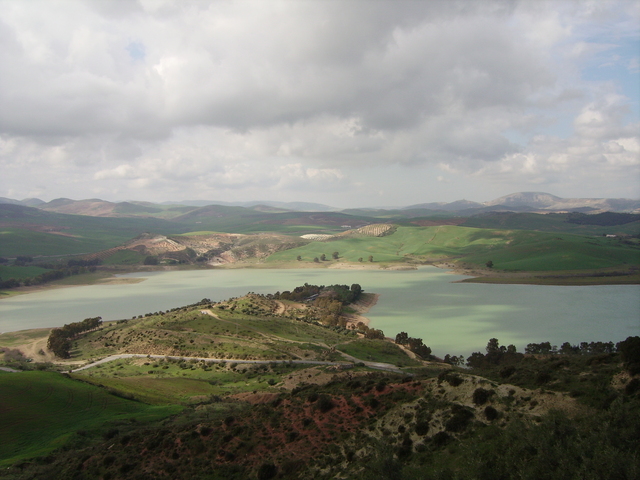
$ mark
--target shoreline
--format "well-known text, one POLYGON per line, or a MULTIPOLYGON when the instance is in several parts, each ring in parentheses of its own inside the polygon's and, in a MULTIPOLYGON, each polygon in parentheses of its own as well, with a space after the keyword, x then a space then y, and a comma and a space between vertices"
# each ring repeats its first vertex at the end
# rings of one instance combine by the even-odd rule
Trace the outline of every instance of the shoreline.
MULTIPOLYGON (((205 269, 278 269, 321 268, 343 270, 384 270, 388 271, 409 270, 416 270, 421 266, 431 266, 445 270, 450 274, 471 277, 451 283, 482 283, 502 285, 514 284, 568 286, 615 285, 640 285, 640 272, 632 268, 627 272, 619 272, 614 268, 604 270, 570 271, 510 272, 484 269, 480 267, 461 266, 452 262, 437 262, 421 265, 406 263, 397 264, 355 263, 339 262, 318 266, 314 264, 273 264, 236 262, 236 263, 216 265, 205 269)), ((118 278, 117 275, 163 271, 202 270, 202 267, 188 268, 167 266, 152 268, 138 266, 130 268, 118 268, 99 271, 99 277, 85 278, 78 276, 68 278, 80 280, 76 283, 52 283, 5 290, 0 290, 0 300, 26 294, 56 289, 92 285, 104 285, 131 284, 143 282, 145 278, 118 278)))
POLYGON ((347 320, 347 328, 351 328, 356 329, 358 323, 362 323, 368 327, 371 321, 368 317, 364 316, 378 303, 381 294, 371 293, 365 293, 362 294, 366 298, 361 298, 356 302, 350 305, 351 308, 355 310, 355 313, 345 314, 341 316, 347 320))

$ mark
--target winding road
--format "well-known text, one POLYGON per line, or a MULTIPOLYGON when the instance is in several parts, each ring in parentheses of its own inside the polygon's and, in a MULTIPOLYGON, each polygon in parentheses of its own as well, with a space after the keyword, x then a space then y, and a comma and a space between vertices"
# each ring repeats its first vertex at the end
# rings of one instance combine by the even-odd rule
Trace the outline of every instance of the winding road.
MULTIPOLYGON (((115 360, 131 358, 169 359, 191 361, 189 360, 203 361, 207 363, 226 363, 249 364, 270 364, 274 363, 291 364, 325 365, 330 366, 340 366, 350 368, 354 366, 354 363, 325 361, 307 360, 242 360, 200 357, 175 356, 143 354, 120 354, 113 355, 78 368, 70 370, 65 373, 74 373, 97 366, 115 360)), ((403 373, 403 371, 394 365, 386 363, 361 361, 353 357, 350 357, 356 362, 360 362, 370 368, 398 373, 403 373)))

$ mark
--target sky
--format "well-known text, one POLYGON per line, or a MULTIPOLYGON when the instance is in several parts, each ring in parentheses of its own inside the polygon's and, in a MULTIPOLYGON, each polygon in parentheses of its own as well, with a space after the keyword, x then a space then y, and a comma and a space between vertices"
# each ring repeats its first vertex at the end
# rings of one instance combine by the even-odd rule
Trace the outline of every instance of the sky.
POLYGON ((156 202, 190 200, 247 201, 259 200, 316 202, 341 208, 408 205, 465 199, 482 202, 519 191, 547 192, 564 198, 640 198, 640 2, 623 0, 520 0, 258 0, 254 1, 156 0, 0 0, 0 196, 11 198, 135 200, 156 202))

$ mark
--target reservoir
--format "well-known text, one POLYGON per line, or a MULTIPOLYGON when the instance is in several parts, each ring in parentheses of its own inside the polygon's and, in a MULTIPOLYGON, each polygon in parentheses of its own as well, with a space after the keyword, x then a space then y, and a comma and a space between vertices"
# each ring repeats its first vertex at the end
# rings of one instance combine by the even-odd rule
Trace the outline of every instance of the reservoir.
POLYGON ((552 286, 451 283, 467 277, 454 275, 436 267, 422 267, 417 270, 391 271, 375 270, 299 269, 222 269, 139 273, 122 275, 131 278, 145 278, 142 283, 69 287, 33 293, 0 300, 0 332, 46 327, 57 327, 89 317, 101 316, 105 321, 123 319, 194 303, 206 298, 216 301, 243 295, 248 292, 265 293, 288 290, 305 283, 322 285, 359 283, 366 292, 381 294, 379 301, 367 315, 371 320, 370 327, 381 329, 391 338, 401 331, 420 338, 439 356, 447 354, 468 356, 473 351, 483 352, 488 340, 494 337, 503 345, 514 344, 521 352, 527 343, 549 341, 555 346, 567 341, 575 345, 583 341, 621 341, 629 336, 640 335, 640 285, 594 286, 552 286))

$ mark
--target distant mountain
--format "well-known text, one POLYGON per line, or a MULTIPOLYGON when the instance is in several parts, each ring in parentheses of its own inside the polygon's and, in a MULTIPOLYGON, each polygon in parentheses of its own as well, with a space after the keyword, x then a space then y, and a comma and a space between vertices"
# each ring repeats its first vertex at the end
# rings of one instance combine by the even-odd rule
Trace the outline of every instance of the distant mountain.
POLYGON ((457 211, 466 210, 474 208, 481 208, 483 204, 476 202, 466 200, 462 199, 464 200, 460 200, 448 203, 442 202, 438 202, 419 204, 403 208, 402 210, 410 210, 423 209, 430 210, 453 211, 457 211))
POLYGON ((592 198, 563 198, 542 192, 521 192, 512 194, 484 203, 485 206, 492 207, 497 207, 497 206, 510 208, 515 207, 526 208, 530 211, 536 210, 557 211, 574 211, 586 213, 593 213, 609 211, 632 213, 636 212, 640 210, 640 200, 622 199, 592 198))
MULTIPOLYGON (((464 199, 452 202, 436 202, 416 204, 404 207, 341 209, 322 204, 307 202, 251 201, 243 202, 231 202, 200 200, 187 200, 179 202, 168 202, 156 203, 140 201, 114 202, 97 199, 74 200, 67 198, 60 198, 47 202, 34 198, 19 200, 0 197, 0 204, 10 204, 36 207, 51 212, 102 217, 155 217, 170 219, 185 215, 189 217, 201 217, 211 213, 213 217, 220 217, 224 210, 206 209, 210 207, 242 208, 255 213, 314 212, 318 213, 341 212, 349 215, 382 217, 388 215, 390 219, 395 217, 446 216, 470 216, 492 212, 562 212, 599 213, 609 211, 623 213, 640 213, 640 200, 601 198, 563 198, 544 192, 518 192, 481 203, 464 199)), ((224 212, 223 216, 238 214, 245 215, 247 212, 229 210, 224 212)))
POLYGON ((313 212, 322 212, 337 211, 341 209, 321 204, 306 202, 288 202, 266 201, 229 202, 219 201, 195 200, 186 200, 177 202, 172 201, 168 202, 162 202, 161 205, 180 205, 201 207, 213 205, 232 206, 250 208, 258 206, 263 207, 273 207, 285 210, 313 212))
POLYGON ((46 211, 58 213, 81 215, 101 217, 108 216, 118 216, 113 212, 119 204, 98 199, 73 200, 66 198, 59 198, 37 206, 39 208, 46 211))
POLYGON ((21 204, 26 206, 37 207, 45 203, 47 203, 42 200, 37 198, 28 198, 21 201, 21 204))
POLYGON ((553 205, 562 200, 562 198, 547 193, 537 192, 520 192, 498 198, 484 203, 485 206, 522 206, 540 208, 545 208, 553 205))
POLYGON ((447 212, 459 215, 472 215, 496 211, 529 212, 538 212, 542 211, 555 212, 567 212, 596 213, 608 211, 630 213, 640 212, 640 200, 622 199, 588 198, 562 198, 545 192, 518 192, 482 203, 464 200, 447 203, 443 202, 436 202, 413 205, 401 209, 401 211, 414 214, 418 212, 447 212))

